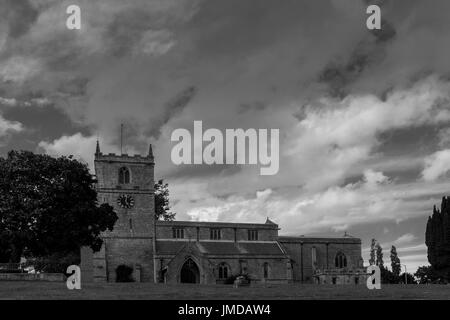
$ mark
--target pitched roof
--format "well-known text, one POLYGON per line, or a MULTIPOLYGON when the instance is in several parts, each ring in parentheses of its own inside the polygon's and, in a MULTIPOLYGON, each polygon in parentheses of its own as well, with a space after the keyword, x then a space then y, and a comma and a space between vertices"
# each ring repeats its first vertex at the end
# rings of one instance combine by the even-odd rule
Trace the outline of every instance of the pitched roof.
MULTIPOLYGON (((191 242, 190 245, 196 246, 199 251, 205 255, 218 256, 240 255, 244 256, 255 255, 261 256, 262 255, 269 255, 271 256, 276 255, 281 257, 286 255, 285 254, 276 242, 242 242, 234 243, 236 242, 213 241, 201 241, 199 242, 191 242)), ((174 255, 181 251, 183 248, 188 246, 188 242, 184 241, 166 241, 157 241, 156 246, 157 254, 161 254, 174 255)))
POLYGON ((155 222, 157 228, 160 227, 206 227, 231 228, 246 229, 250 228, 255 229, 266 229, 275 230, 279 229, 278 225, 269 219, 264 223, 244 223, 222 222, 216 222, 194 221, 182 221, 178 220, 170 221, 163 221, 159 220, 155 222))
POLYGON ((178 253, 183 247, 187 245, 187 242, 177 241, 156 241, 156 250, 157 254, 165 254, 172 255, 178 253))

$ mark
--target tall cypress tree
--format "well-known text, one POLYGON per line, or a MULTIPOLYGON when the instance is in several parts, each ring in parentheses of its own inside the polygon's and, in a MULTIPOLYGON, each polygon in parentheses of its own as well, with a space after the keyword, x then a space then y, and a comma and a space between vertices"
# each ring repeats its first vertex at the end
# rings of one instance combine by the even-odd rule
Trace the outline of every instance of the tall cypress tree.
POLYGON ((375 265, 376 259, 376 246, 377 242, 376 239, 372 239, 371 242, 370 255, 369 264, 371 265, 375 265))
POLYGON ((382 248, 378 242, 377 241, 376 248, 376 262, 375 264, 381 268, 384 267, 383 255, 382 248))
POLYGON ((390 255, 392 272, 395 277, 399 277, 401 272, 401 263, 397 253, 396 247, 393 245, 392 244, 390 255))
POLYGON ((433 268, 435 270, 444 277, 450 279, 450 197, 442 197, 441 210, 436 209, 436 206, 434 206, 432 215, 428 219, 426 230, 426 244, 428 248, 428 260, 433 268))

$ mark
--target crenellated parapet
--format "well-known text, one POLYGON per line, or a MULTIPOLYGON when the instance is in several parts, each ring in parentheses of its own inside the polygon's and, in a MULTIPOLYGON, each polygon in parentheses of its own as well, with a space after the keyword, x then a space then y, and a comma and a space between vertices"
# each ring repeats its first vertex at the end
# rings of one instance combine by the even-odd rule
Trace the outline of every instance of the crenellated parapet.
POLYGON ((124 162, 145 163, 150 163, 154 164, 154 158, 149 156, 144 156, 137 154, 134 155, 122 154, 109 153, 107 154, 100 153, 95 155, 95 160, 98 161, 103 161, 120 162, 124 162))
POLYGON ((119 154, 113 153, 102 153, 100 150, 99 142, 97 141, 95 156, 95 161, 117 162, 130 163, 143 163, 154 164, 154 157, 152 147, 150 143, 148 154, 144 156, 139 154, 130 155, 126 153, 119 154))

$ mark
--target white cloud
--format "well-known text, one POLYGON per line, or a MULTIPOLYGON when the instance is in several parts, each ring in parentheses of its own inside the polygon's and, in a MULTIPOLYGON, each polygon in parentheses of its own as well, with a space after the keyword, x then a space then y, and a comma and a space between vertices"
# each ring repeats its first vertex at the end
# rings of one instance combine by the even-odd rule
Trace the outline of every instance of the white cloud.
POLYGON ((381 172, 376 172, 371 169, 369 169, 364 172, 364 178, 368 188, 376 188, 378 185, 382 184, 389 183, 389 178, 386 176, 381 172))
POLYGON ((404 244, 409 243, 417 239, 418 238, 414 235, 410 233, 408 233, 401 236, 393 242, 396 243, 394 244, 400 245, 404 244))
POLYGON ((425 158, 425 167, 422 172, 422 177, 427 181, 433 181, 446 174, 450 169, 450 149, 438 151, 431 155, 425 158))
POLYGON ((174 46, 176 42, 173 38, 172 32, 165 30, 148 30, 143 34, 140 42, 136 44, 135 50, 136 54, 144 54, 152 56, 160 56, 166 53, 174 46))
MULTIPOLYGON (((426 216, 440 196, 434 199, 435 195, 444 193, 450 188, 450 183, 432 184, 420 181, 414 183, 400 184, 394 183, 383 174, 378 172, 368 174, 383 177, 382 182, 373 183, 367 175, 360 181, 342 186, 335 186, 319 192, 305 192, 296 188, 283 188, 279 190, 266 189, 260 193, 246 194, 233 193, 232 195, 221 197, 215 196, 215 190, 211 190, 208 183, 199 179, 181 180, 169 180, 174 211, 181 214, 179 219, 246 222, 263 222, 267 216, 273 218, 281 225, 283 234, 310 234, 318 232, 341 231, 348 230, 351 226, 388 222, 393 222, 397 223, 412 218, 426 216)), ((406 236, 398 240, 405 245, 407 239, 412 240, 411 236, 406 236)))
POLYGON ((29 57, 18 56, 14 56, 1 64, 0 69, 0 77, 3 81, 7 82, 11 82, 22 83, 29 79, 38 74, 41 69, 40 63, 37 59, 29 57))
MULTIPOLYGON (((38 147, 43 149, 45 153, 54 156, 60 156, 64 155, 67 156, 72 155, 77 159, 88 164, 92 171, 97 138, 94 136, 85 136, 80 133, 75 134, 70 136, 65 135, 51 142, 41 141, 38 145, 38 147)), ((100 141, 101 152, 105 154, 112 152, 117 154, 117 148, 105 140, 100 141)), ((131 154, 136 152, 133 148, 129 148, 125 150, 131 154)))
POLYGON ((14 107, 18 105, 18 101, 14 98, 8 98, 0 97, 0 104, 1 104, 8 107, 14 107))
POLYGON ((303 112, 305 117, 295 126, 287 129, 287 137, 281 150, 285 150, 284 156, 291 160, 288 165, 303 168, 298 173, 302 182, 310 189, 318 189, 338 183, 359 164, 369 160, 373 156, 373 152, 381 143, 379 135, 390 130, 415 127, 444 122, 450 119, 449 105, 435 103, 450 98, 450 82, 441 81, 438 77, 432 76, 415 83, 412 87, 393 90, 384 101, 372 94, 349 96, 341 101, 333 99, 323 98, 317 103, 306 106, 303 112))
POLYGON ((83 136, 80 132, 71 136, 64 136, 51 142, 42 141, 37 145, 41 148, 48 154, 53 156, 72 155, 83 162, 88 163, 92 166, 93 159, 95 151, 96 141, 96 137, 92 136, 88 137, 83 136))
POLYGON ((19 122, 15 121, 11 121, 4 119, 0 114, 0 146, 5 144, 11 134, 20 132, 24 130, 24 129, 23 125, 19 122))
POLYGON ((24 101, 24 105, 27 106, 32 106, 43 107, 48 106, 52 104, 52 101, 49 99, 44 97, 42 98, 33 98, 28 101, 24 101))
POLYGON ((407 247, 401 247, 397 248, 397 251, 401 253, 421 252, 425 252, 427 251, 427 247, 424 243, 422 244, 409 246, 407 247))
POLYGON ((0 105, 3 105, 7 107, 13 107, 22 106, 31 107, 29 106, 43 107, 48 106, 52 104, 52 101, 49 99, 44 97, 40 98, 33 98, 29 100, 19 100, 15 98, 10 98, 0 97, 0 105))

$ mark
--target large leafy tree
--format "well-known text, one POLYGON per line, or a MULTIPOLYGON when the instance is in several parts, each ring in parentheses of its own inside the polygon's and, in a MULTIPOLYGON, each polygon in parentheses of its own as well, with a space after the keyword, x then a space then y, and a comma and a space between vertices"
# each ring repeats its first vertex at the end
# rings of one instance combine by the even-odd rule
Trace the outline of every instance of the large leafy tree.
POLYGON ((90 246, 94 251, 98 251, 102 244, 100 233, 104 231, 113 229, 117 216, 110 205, 106 204, 98 205, 95 187, 95 178, 91 175, 87 166, 75 160, 71 157, 62 157, 56 158, 46 155, 41 155, 26 151, 10 151, 5 159, 0 158, 0 258, 5 261, 16 262, 23 256, 44 256, 64 252, 74 252, 82 246, 90 246))
POLYGON ((440 274, 436 272, 436 271, 431 265, 429 266, 421 266, 419 267, 414 275, 418 280, 419 284, 439 283, 443 280, 440 274))
POLYGON ((414 275, 410 273, 401 273, 398 278, 399 279, 397 283, 401 283, 406 284, 404 283, 411 284, 417 284, 417 281, 414 275))
POLYGON ((157 220, 174 221, 176 213, 170 212, 169 199, 169 193, 168 184, 164 182, 162 178, 154 185, 155 193, 155 215, 157 220))

